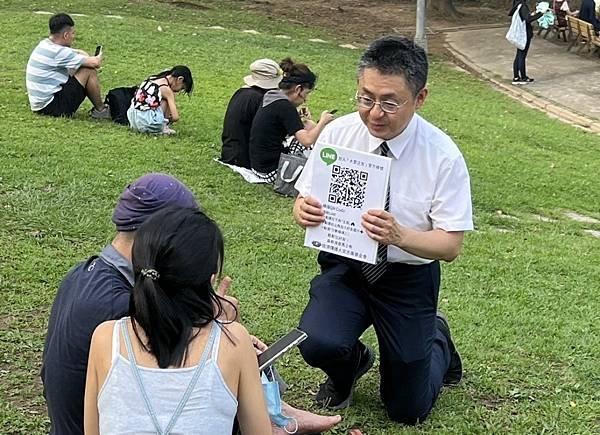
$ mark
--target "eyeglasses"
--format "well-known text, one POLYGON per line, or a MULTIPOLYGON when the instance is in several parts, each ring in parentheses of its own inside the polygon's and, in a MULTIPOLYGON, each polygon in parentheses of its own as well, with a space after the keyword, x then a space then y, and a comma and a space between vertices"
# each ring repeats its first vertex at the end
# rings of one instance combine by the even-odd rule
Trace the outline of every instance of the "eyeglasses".
POLYGON ((397 103, 393 101, 384 101, 378 102, 368 97, 361 95, 357 93, 355 96, 358 106, 365 109, 370 110, 377 104, 383 112, 392 114, 397 112, 402 106, 406 104, 408 100, 406 100, 401 103, 397 103))

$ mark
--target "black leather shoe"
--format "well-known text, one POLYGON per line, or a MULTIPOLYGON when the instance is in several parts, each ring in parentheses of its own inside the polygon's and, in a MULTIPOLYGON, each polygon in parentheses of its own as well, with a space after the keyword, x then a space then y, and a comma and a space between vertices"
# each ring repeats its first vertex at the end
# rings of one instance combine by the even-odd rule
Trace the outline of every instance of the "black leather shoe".
POLYGON ((456 385, 461 381, 463 373, 462 366, 462 360, 452 340, 449 326, 447 318, 442 312, 438 311, 436 315, 437 319, 437 327, 440 331, 446 337, 450 353, 450 363, 446 373, 445 374, 443 380, 443 384, 447 386, 456 385))
POLYGON ((354 389, 357 382, 373 365, 375 360, 375 352, 369 347, 363 344, 364 348, 361 353, 358 366, 356 370, 352 386, 348 395, 343 396, 337 391, 333 382, 329 377, 327 379, 320 387, 315 399, 316 403, 321 406, 336 410, 347 408, 351 403, 354 389))

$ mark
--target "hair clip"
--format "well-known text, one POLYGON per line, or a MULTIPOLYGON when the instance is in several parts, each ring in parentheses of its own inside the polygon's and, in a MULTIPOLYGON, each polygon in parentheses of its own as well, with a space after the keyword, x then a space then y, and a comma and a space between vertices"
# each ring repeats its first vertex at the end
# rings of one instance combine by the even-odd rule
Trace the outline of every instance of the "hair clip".
POLYGON ((160 275, 157 270, 153 269, 142 269, 141 271, 141 275, 146 278, 148 278, 154 281, 158 280, 160 276, 160 275))

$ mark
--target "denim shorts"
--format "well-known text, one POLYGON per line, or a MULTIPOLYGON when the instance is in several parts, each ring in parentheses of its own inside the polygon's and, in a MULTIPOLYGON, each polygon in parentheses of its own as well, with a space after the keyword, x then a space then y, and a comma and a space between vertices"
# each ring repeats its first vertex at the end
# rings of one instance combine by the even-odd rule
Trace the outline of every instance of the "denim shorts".
POLYGON ((142 133, 161 134, 163 131, 163 127, 165 119, 162 109, 160 107, 153 110, 136 110, 131 105, 127 112, 127 115, 131 128, 142 133))

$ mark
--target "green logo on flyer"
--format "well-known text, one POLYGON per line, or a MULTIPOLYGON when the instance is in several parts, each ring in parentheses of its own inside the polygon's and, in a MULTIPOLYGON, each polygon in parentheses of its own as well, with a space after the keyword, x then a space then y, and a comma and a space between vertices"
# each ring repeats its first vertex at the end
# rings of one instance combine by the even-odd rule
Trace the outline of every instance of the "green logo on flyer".
POLYGON ((338 156, 335 150, 331 148, 325 148, 321 150, 320 155, 322 161, 328 165, 330 165, 336 161, 338 156))

